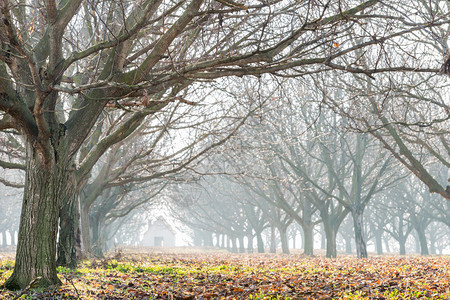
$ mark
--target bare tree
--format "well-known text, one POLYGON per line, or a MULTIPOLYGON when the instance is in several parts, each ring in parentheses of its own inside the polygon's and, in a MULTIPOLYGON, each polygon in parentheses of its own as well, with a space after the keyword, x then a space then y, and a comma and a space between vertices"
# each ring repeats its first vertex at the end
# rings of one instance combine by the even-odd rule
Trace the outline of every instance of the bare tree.
MULTIPOLYGON (((4 112, 0 124, 0 130, 14 129, 23 136, 27 159, 25 188, 15 268, 13 273, 3 286, 9 289, 25 288, 35 277, 41 277, 38 286, 45 287, 61 284, 56 272, 56 235, 60 209, 65 201, 72 201, 82 181, 103 154, 112 146, 125 139, 136 130, 145 119, 156 117, 163 108, 180 102, 191 106, 196 99, 179 97, 187 86, 208 85, 210 80, 228 76, 260 75, 266 73, 282 75, 287 68, 300 75, 335 68, 366 74, 389 71, 412 71, 437 72, 439 68, 420 67, 414 59, 381 69, 374 64, 365 69, 344 67, 344 58, 355 60, 356 50, 371 47, 423 29, 442 26, 450 21, 441 15, 420 26, 408 23, 386 4, 392 1, 369 0, 361 3, 334 1, 325 5, 315 1, 272 1, 268 2, 250 1, 241 4, 230 1, 173 1, 145 0, 129 2, 119 0, 115 1, 51 0, 47 1, 3 0, 0 4, 2 22, 0 26, 0 110, 4 112), (81 147, 100 116, 108 108, 127 108, 127 113, 117 118, 117 126, 98 142, 85 160, 78 166, 75 161, 81 147), (338 46, 338 39, 354 39, 348 27, 357 27, 358 44, 338 46), (383 31, 386 26, 392 29, 388 32, 383 31)), ((387 60, 390 53, 381 53, 387 60)))

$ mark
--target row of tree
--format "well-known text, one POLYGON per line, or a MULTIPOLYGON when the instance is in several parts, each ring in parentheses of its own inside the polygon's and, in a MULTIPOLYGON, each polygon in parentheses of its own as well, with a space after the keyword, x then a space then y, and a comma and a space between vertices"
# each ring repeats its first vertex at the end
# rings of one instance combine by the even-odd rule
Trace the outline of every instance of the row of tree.
MULTIPOLYGON (((266 112, 263 118, 244 128, 239 136, 232 140, 233 150, 215 154, 210 160, 223 163, 209 163, 205 168, 217 173, 227 174, 206 179, 196 191, 187 190, 177 192, 175 197, 185 198, 179 218, 196 228, 241 239, 246 236, 250 241, 255 237, 261 242, 260 234, 268 226, 279 232, 283 252, 289 253, 287 242, 287 230, 293 222, 302 227, 305 253, 312 256, 313 246, 313 228, 320 223, 324 230, 327 243, 327 257, 336 257, 336 237, 343 222, 349 214, 353 222, 354 238, 358 257, 367 257, 366 238, 371 235, 376 242, 377 249, 381 249, 381 241, 384 233, 388 233, 400 243, 400 253, 405 254, 405 243, 410 231, 414 228, 421 243, 421 254, 429 254, 424 231, 431 222, 441 222, 444 226, 442 232, 448 240, 450 212, 450 202, 444 202, 416 180, 383 148, 378 139, 371 134, 350 131, 346 118, 340 117, 324 107, 319 111, 316 106, 304 99, 290 104, 277 99, 276 108, 266 112), (191 198, 197 193, 197 199, 191 198)), ((424 156, 423 161, 428 163, 428 169, 438 176, 439 182, 445 182, 450 175, 448 169, 424 156)))
MULTIPOLYGON (((112 0, 100 1, 68 0, 55 1, 3 0, 0 4, 0 92, 1 168, 25 172, 23 182, 2 178, 4 184, 24 188, 15 267, 12 275, 3 286, 9 289, 25 288, 35 278, 40 277, 39 286, 47 287, 61 284, 56 272, 57 263, 72 267, 76 264, 77 240, 87 253, 97 253, 106 227, 121 223, 120 218, 158 194, 166 185, 177 181, 179 172, 195 168, 192 177, 206 172, 198 165, 208 151, 219 147, 238 132, 245 122, 267 121, 266 103, 289 94, 290 84, 285 78, 308 78, 293 88, 305 91, 314 86, 315 100, 330 107, 348 119, 335 118, 336 124, 367 131, 381 141, 396 160, 404 165, 433 191, 450 200, 450 189, 438 178, 437 167, 422 162, 423 152, 433 156, 436 162, 448 168, 448 121, 450 117, 448 99, 442 91, 449 78, 433 76, 440 71, 447 73, 447 60, 442 67, 441 57, 447 50, 449 4, 441 1, 314 1, 146 0, 134 1, 112 0)), ((302 191, 316 192, 320 185, 317 203, 327 203, 322 211, 328 215, 328 206, 340 207, 352 215, 357 233, 358 257, 366 253, 361 232, 363 209, 378 189, 390 183, 385 173, 392 162, 383 154, 371 156, 373 170, 359 170, 369 136, 354 136, 348 153, 334 161, 327 147, 337 147, 340 138, 334 134, 332 142, 326 135, 302 146, 320 156, 321 171, 316 170, 319 182, 314 177, 301 179, 302 191), (341 180, 352 173, 351 188, 341 180), (370 187, 365 184, 373 177, 370 187)), ((296 179, 307 167, 297 163, 288 146, 276 141, 291 133, 279 130, 255 132, 274 140, 268 145, 260 145, 272 154, 263 160, 268 167, 261 174, 269 191, 298 211, 305 193, 288 192, 279 185, 280 172, 289 171, 286 183, 296 179), (271 166, 274 162, 283 164, 282 170, 271 166)), ((259 197, 268 196, 257 188, 258 173, 248 178, 259 197)), ((305 225, 315 221, 309 211, 305 208, 305 225)), ((285 224, 280 214, 275 210, 272 217, 285 224)), ((238 166, 244 162, 240 160, 227 162, 238 166)), ((336 234, 327 229, 331 239, 336 234)))

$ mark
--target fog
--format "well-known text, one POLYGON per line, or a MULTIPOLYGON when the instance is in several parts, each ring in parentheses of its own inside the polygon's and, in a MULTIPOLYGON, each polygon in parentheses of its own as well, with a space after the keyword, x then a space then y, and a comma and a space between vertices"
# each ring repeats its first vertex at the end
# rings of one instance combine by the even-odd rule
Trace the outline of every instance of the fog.
MULTIPOLYGON (((210 148, 201 155, 192 154, 197 144, 188 145, 183 137, 192 135, 193 128, 179 130, 176 138, 161 143, 160 151, 190 151, 188 156, 178 158, 178 163, 172 157, 159 164, 161 176, 147 179, 142 173, 138 183, 126 180, 135 175, 128 169, 121 179, 106 179, 104 169, 111 161, 116 169, 122 167, 126 157, 136 158, 130 150, 140 153, 139 147, 145 147, 141 140, 131 140, 127 153, 110 152, 97 165, 84 190, 78 197, 81 248, 89 245, 96 256, 101 257, 107 252, 129 247, 187 247, 225 249, 231 252, 252 253, 262 252, 301 253, 331 257, 350 255, 361 257, 386 254, 450 254, 450 202, 438 194, 430 192, 429 188, 393 157, 375 136, 352 128, 347 120, 329 109, 318 110, 316 101, 303 93, 304 101, 297 103, 270 102, 258 116, 252 116, 220 145, 210 148), (86 211, 89 222, 83 221, 83 202, 90 203, 86 211), (176 172, 164 172, 175 168, 173 164, 182 165, 176 172)), ((18 171, 3 174, 5 183, 15 183, 15 187, 2 186, 0 236, 2 250, 14 251, 17 240, 21 207, 23 174, 18 171)), ((431 160, 426 165, 443 184, 450 175, 448 169, 431 160)))
POLYGON ((16 252, 14 270, 2 287, 12 290, 25 289, 39 277, 39 288, 61 286, 56 266, 75 269, 81 257, 100 258, 119 249, 142 247, 217 249, 243 253, 279 252, 334 257, 350 254, 359 259, 381 254, 412 254, 429 255, 450 254, 450 48, 448 44, 450 5, 448 1, 359 0, 301 1, 277 0, 101 1, 10 1, 0 3, 0 221, 0 251, 16 252))

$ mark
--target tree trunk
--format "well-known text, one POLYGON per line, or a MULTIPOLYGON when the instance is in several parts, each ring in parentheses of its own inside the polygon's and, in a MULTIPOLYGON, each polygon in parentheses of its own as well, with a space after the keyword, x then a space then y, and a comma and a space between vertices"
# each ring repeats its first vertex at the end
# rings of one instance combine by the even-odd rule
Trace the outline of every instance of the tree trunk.
POLYGON ((347 234, 345 238, 344 237, 345 245, 345 250, 346 254, 352 254, 352 248, 351 237, 347 237, 347 234))
POLYGON ((418 226, 418 228, 416 228, 416 231, 418 236, 420 247, 420 251, 421 255, 429 255, 428 247, 426 237, 424 228, 422 226, 418 226))
POLYGON ((434 255, 437 253, 435 243, 436 243, 435 234, 431 233, 429 241, 430 241, 430 252, 433 256, 434 255))
POLYGON ((288 245, 287 228, 288 227, 282 226, 279 230, 281 243, 282 253, 287 254, 289 254, 290 253, 288 245))
POLYGON ((253 236, 252 234, 248 234, 247 238, 248 240, 247 249, 248 253, 254 253, 253 236))
POLYGON ((294 231, 293 235, 292 236, 292 243, 293 241, 292 245, 292 248, 295 249, 296 249, 296 241, 297 231, 294 231))
POLYGON ((213 236, 211 232, 204 232, 204 246, 207 247, 213 247, 213 236))
POLYGON ((257 240, 258 253, 264 253, 265 251, 264 242, 262 237, 261 232, 257 232, 256 234, 257 240))
POLYGON ((60 211, 60 227, 58 244, 57 251, 58 256, 56 265, 66 267, 71 269, 75 269, 77 265, 77 234, 79 237, 79 216, 77 196, 68 198, 66 202, 60 211))
POLYGON ((337 256, 336 241, 336 231, 334 227, 327 222, 324 222, 324 229, 326 237, 326 257, 329 258, 336 258, 337 256))
POLYGON ((7 247, 7 241, 6 234, 6 230, 2 231, 2 247, 5 248, 7 247))
POLYGON ((237 253, 238 252, 237 243, 237 239, 234 237, 232 237, 231 240, 232 248, 231 252, 233 253, 237 253))
POLYGON ((220 247, 224 249, 225 247, 226 249, 226 244, 225 246, 226 242, 225 243, 226 236, 223 234, 222 234, 220 239, 221 243, 220 241, 220 247))
POLYGON ((271 228, 270 245, 270 253, 276 253, 276 241, 275 228, 272 224, 271 228))
POLYGON ((239 239, 239 253, 245 253, 244 238, 244 236, 240 236, 239 239))
POLYGON ((385 248, 387 253, 391 252, 389 243, 389 239, 387 238, 385 238, 383 239, 385 248))
POLYGON ((367 252, 366 245, 363 234, 363 210, 361 209, 356 209, 351 211, 354 225, 355 241, 357 256, 359 258, 367 258, 368 256, 367 252))
MULTIPOLYGON (((81 202, 80 218, 81 224, 80 223, 81 233, 81 241, 83 256, 85 256, 89 257, 91 254, 91 244, 90 240, 91 240, 90 226, 89 213, 89 209, 87 206, 83 205, 83 202, 81 202)), ((194 246, 195 244, 195 237, 194 239, 194 246)))
POLYGON ((401 238, 400 238, 398 242, 399 242, 400 250, 400 255, 406 255, 406 237, 405 239, 401 238))
POLYGON ((378 255, 382 255, 383 253, 382 239, 382 235, 383 231, 379 230, 375 230, 374 232, 375 242, 376 251, 378 255))
POLYGON ((10 230, 11 244, 11 246, 15 246, 16 244, 15 232, 14 230, 10 230))
POLYGON ((326 234, 325 232, 323 222, 320 227, 321 229, 320 233, 321 237, 321 248, 322 250, 326 249, 326 243, 327 245, 326 238, 326 234))
POLYGON ((95 257, 100 258, 104 258, 103 247, 104 246, 102 236, 100 231, 102 226, 102 219, 96 215, 94 215, 90 220, 91 224, 92 234, 92 252, 95 257))
POLYGON ((303 232, 303 242, 304 254, 309 256, 313 256, 314 255, 313 251, 314 247, 313 232, 313 226, 308 226, 304 225, 306 226, 302 226, 303 232))
POLYGON ((26 175, 17 249, 15 266, 12 276, 4 283, 4 288, 14 290, 26 288, 31 281, 39 277, 37 287, 45 287, 61 285, 56 269, 56 243, 59 215, 62 199, 75 192, 71 189, 73 182, 69 165, 66 161, 64 156, 59 156, 57 149, 45 161, 30 142, 27 142, 27 160, 26 175))

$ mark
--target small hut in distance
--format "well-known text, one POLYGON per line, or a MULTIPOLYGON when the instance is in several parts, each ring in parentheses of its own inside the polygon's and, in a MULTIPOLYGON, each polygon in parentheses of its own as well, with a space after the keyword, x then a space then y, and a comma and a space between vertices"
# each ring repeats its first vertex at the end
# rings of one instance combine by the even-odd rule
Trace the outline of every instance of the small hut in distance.
POLYGON ((176 231, 170 226, 166 220, 161 217, 154 222, 150 221, 148 223, 148 229, 145 233, 141 242, 141 246, 160 247, 175 247, 176 231))

